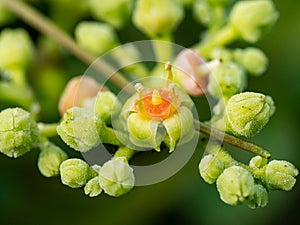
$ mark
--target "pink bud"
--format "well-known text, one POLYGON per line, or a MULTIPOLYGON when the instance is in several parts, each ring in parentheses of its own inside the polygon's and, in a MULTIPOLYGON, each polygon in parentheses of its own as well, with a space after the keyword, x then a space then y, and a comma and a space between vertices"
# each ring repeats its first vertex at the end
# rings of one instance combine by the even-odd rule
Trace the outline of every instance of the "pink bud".
POLYGON ((183 49, 178 55, 175 60, 174 65, 177 70, 178 75, 182 85, 187 92, 191 95, 198 96, 202 95, 206 93, 207 89, 209 70, 204 59, 195 51, 190 49, 183 49))
POLYGON ((100 84, 94 79, 90 77, 86 76, 79 76, 71 79, 67 84, 60 99, 58 108, 61 115, 63 115, 68 109, 73 107, 75 106, 79 106, 79 107, 83 106, 85 100, 89 98, 94 97, 98 94, 99 91, 103 91, 108 90, 106 87, 100 84))

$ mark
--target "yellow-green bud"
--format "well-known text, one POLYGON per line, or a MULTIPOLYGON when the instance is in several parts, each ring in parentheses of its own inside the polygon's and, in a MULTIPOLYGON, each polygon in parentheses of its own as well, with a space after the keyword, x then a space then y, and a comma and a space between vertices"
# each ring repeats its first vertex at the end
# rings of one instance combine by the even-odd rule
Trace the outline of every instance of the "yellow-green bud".
POLYGON ((55 145, 49 142, 45 143, 40 146, 41 150, 38 160, 38 166, 39 170, 43 176, 47 177, 51 177, 59 175, 59 172, 60 164, 68 158, 68 156, 62 149, 55 145))
POLYGON ((288 191, 292 189, 296 182, 296 181, 295 177, 298 175, 298 171, 296 167, 291 163, 283 160, 272 160, 271 162, 266 165, 265 172, 265 181, 267 185, 268 188, 274 189, 278 189, 288 191))
POLYGON ((0 40, 0 68, 8 68, 12 67, 27 68, 32 61, 34 52, 33 47, 33 43, 28 34, 25 30, 19 28, 17 29, 11 29, 7 28, 1 31, 0 40))
POLYGON ((94 107, 96 115, 100 117, 103 121, 107 122, 112 118, 117 115, 118 115, 121 110, 122 105, 121 104, 114 93, 107 91, 103 92, 99 92, 96 98, 94 107))
POLYGON ((110 160, 104 164, 101 168, 99 172, 99 182, 101 187, 104 191, 107 194, 111 196, 117 197, 121 195, 125 194, 133 188, 135 180, 133 172, 133 170, 123 158, 122 157, 120 158, 115 158, 110 160))
POLYGON ((258 76, 264 73, 266 70, 268 62, 268 59, 262 50, 252 47, 250 47, 243 50, 239 49, 235 50, 233 54, 236 61, 242 65, 251 75, 258 76))
POLYGON ((99 183, 99 177, 97 177, 99 176, 95 177, 89 180, 86 184, 84 188, 84 193, 90 197, 95 197, 101 194, 102 190, 102 189, 99 183))
POLYGON ((220 47, 213 49, 213 50, 211 54, 211 57, 214 59, 218 59, 222 61, 223 62, 227 62, 232 60, 233 56, 231 51, 227 49, 222 47, 220 47))
POLYGON ((111 49, 116 45, 118 41, 117 40, 116 34, 113 28, 109 24, 97 22, 85 21, 84 22, 80 22, 77 26, 75 30, 75 37, 77 42, 81 47, 90 52, 98 56, 103 54, 107 51, 111 49))
POLYGON ((251 196, 255 193, 255 186, 254 179, 251 173, 249 172, 245 169, 241 167, 236 166, 232 166, 224 170, 224 172, 218 177, 217 182, 217 188, 219 192, 220 196, 221 199, 226 203, 232 205, 236 205, 240 204, 244 202, 251 196))
POLYGON ((0 112, 0 152, 10 157, 16 158, 23 155, 28 152, 29 152, 36 142, 38 137, 38 128, 36 123, 30 113, 20 108, 9 108, 0 112))
POLYGON ((274 102, 270 96, 266 96, 262 94, 258 93, 250 92, 243 92, 245 93, 238 94, 231 97, 227 103, 225 110, 226 124, 226 130, 236 135, 248 137, 254 136, 256 134, 266 125, 270 118, 273 114, 275 110, 274 102))
POLYGON ((85 152, 99 145, 100 144, 100 140, 98 131, 102 132, 101 131, 103 126, 104 126, 104 122, 99 119, 91 110, 77 107, 73 107, 64 114, 63 119, 57 128, 57 132, 64 142, 71 147, 76 150, 80 151, 85 152))
POLYGON ((246 85, 246 76, 244 71, 241 67, 236 64, 231 62, 226 62, 228 63, 223 63, 218 66, 214 69, 213 69, 211 75, 210 73, 209 79, 208 88, 207 86, 208 91, 213 97, 218 98, 229 97, 242 91, 243 91, 246 85))
POLYGON ((216 155, 212 154, 208 154, 202 158, 199 165, 199 169, 201 177, 208 183, 210 184, 214 183, 223 171, 225 168, 224 164, 223 163, 216 155))
POLYGON ((247 203, 249 207, 254 209, 260 207, 265 207, 267 205, 268 201, 268 193, 266 189, 266 188, 259 184, 255 184, 254 190, 255 190, 253 194, 250 197, 248 202, 247 203))
POLYGON ((120 28, 126 23, 130 16, 133 5, 133 0, 111 0, 107 1, 99 0, 89 0, 90 9, 92 13, 95 18, 103 21, 108 23, 117 28, 120 28))
POLYGON ((260 168, 264 167, 267 163, 268 161, 267 159, 260 156, 256 156, 252 158, 251 159, 249 163, 249 166, 255 168, 260 168))
POLYGON ((154 37, 162 35, 162 36, 170 34, 176 28, 183 18, 184 14, 183 7, 177 1, 171 0, 139 0, 136 5, 133 16, 133 22, 135 25, 137 27, 148 35, 154 37))
POLYGON ((86 162, 80 159, 76 158, 71 158, 73 159, 68 159, 62 162, 60 166, 60 174, 62 183, 72 188, 79 188, 84 186, 91 177, 91 172, 92 170, 86 162))
POLYGON ((279 15, 275 8, 273 2, 269 0, 255 0, 249 1, 240 1, 235 4, 230 14, 230 21, 232 25, 239 33, 242 38, 247 41, 253 43, 257 41, 270 30, 274 23, 276 22, 279 15))
POLYGON ((196 20, 200 23, 205 24, 203 25, 208 25, 212 22, 213 18, 213 9, 209 3, 207 1, 203 0, 197 0, 193 5, 193 13, 196 20))

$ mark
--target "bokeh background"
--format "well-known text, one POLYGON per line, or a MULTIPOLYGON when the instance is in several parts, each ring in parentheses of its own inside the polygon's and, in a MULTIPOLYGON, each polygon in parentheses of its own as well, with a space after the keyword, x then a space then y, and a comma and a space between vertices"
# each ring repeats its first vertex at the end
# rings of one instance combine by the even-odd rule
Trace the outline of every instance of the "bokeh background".
MULTIPOLYGON (((116 199, 103 194, 95 198, 90 198, 84 195, 83 191, 71 189, 61 184, 59 178, 45 178, 39 173, 36 163, 38 151, 33 151, 20 158, 13 160, 1 154, 0 159, 0 224, 19 225, 24 224, 41 225, 55 224, 90 225, 96 224, 111 225, 164 225, 168 224, 211 225, 228 224, 241 225, 268 225, 299 224, 300 185, 299 181, 291 192, 270 191, 269 204, 264 208, 253 210, 244 205, 233 207, 227 205, 220 200, 215 185, 207 185, 198 174, 198 164, 203 153, 200 146, 191 159, 181 171, 169 179, 161 183, 144 187, 135 187, 130 193, 116 199)), ((256 45, 265 51, 269 58, 270 62, 267 72, 260 78, 250 78, 247 90, 256 91, 271 95, 274 99, 277 107, 276 113, 263 131, 251 141, 271 150, 273 159, 283 159, 291 161, 300 169, 300 138, 299 134, 300 116, 300 42, 300 1, 290 0, 274 0, 276 6, 280 13, 280 19, 270 34, 256 45)), ((33 68, 30 77, 30 82, 39 96, 43 108, 42 119, 49 122, 58 120, 58 115, 56 107, 58 97, 66 81, 72 76, 79 75, 86 69, 85 65, 79 62, 74 58, 70 57, 63 65, 55 60, 46 62, 51 66, 42 72, 37 68, 33 68), (54 66, 59 70, 53 73, 54 66)), ((185 20, 176 33, 176 42, 185 46, 193 44, 198 38, 201 27, 195 23, 191 21, 191 16, 187 15, 185 20)), ((120 32, 121 41, 143 40, 144 36, 129 25, 120 32)), ((21 21, 17 20, 13 25, 25 27, 37 41, 39 34, 21 21)), ((232 153, 242 160, 247 160, 251 155, 233 149, 232 153)))

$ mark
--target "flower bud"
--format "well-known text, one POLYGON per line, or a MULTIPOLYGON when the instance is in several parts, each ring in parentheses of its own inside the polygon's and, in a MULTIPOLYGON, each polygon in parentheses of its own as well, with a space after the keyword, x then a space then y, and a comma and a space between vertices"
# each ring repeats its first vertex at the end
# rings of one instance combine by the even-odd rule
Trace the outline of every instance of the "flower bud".
POLYGON ((59 172, 60 164, 68 158, 68 156, 62 149, 55 145, 49 142, 45 142, 47 143, 40 145, 41 151, 38 160, 38 166, 39 170, 43 176, 47 177, 51 177, 59 175, 59 172))
POLYGON ((89 0, 90 9, 92 14, 95 18, 103 21, 108 23, 117 28, 121 28, 126 23, 130 16, 133 5, 133 0, 112 0, 108 1, 98 0, 89 0))
POLYGON ((224 164, 223 163, 216 155, 212 154, 208 154, 202 158, 199 165, 199 169, 201 177, 208 183, 210 184, 214 183, 223 171, 225 168, 224 164))
POLYGON ((99 174, 99 182, 101 187, 104 191, 107 194, 111 196, 117 197, 121 195, 125 194, 131 190, 133 188, 135 179, 134 177, 133 170, 122 158, 114 158, 105 163, 101 168, 99 174))
POLYGON ((217 180, 217 188, 219 192, 220 196, 221 199, 226 203, 232 205, 237 205, 242 203, 246 201, 249 197, 253 195, 255 191, 255 186, 254 179, 251 173, 249 172, 245 169, 241 167, 237 166, 232 166, 226 169, 225 169, 223 173, 221 174, 217 180))
POLYGON ((0 112, 0 152, 10 157, 16 158, 25 154, 25 153, 29 152, 36 142, 38 137, 38 128, 36 123, 30 113, 20 108, 8 108, 0 112))
POLYGON ((80 22, 77 26, 75 30, 75 37, 77 42, 81 47, 90 52, 98 56, 103 54, 107 51, 111 49, 116 45, 118 41, 117 40, 116 34, 113 28, 108 24, 96 22, 83 21, 85 22, 80 22))
POLYGON ((249 1, 240 1, 235 4, 230 14, 230 21, 232 25, 239 33, 242 38, 247 41, 253 43, 257 41, 270 30, 273 25, 276 21, 279 15, 274 6, 273 2, 268 0, 255 0, 249 1))
POLYGON ((294 165, 289 162, 282 160, 272 160, 271 162, 266 165, 265 172, 265 180, 268 188, 275 189, 279 189, 283 190, 288 191, 292 189, 296 182, 295 178, 298 174, 298 170, 297 169, 294 165))
POLYGON ((81 107, 84 106, 86 100, 90 98, 95 97, 98 93, 99 91, 103 91, 107 90, 105 86, 100 85, 96 80, 91 77, 87 76, 79 76, 71 79, 66 86, 61 97, 60 98, 59 105, 58 107, 61 115, 62 115, 70 108, 77 106, 81 107))
POLYGON ((98 176, 93 178, 87 182, 84 188, 84 193, 90 197, 95 197, 101 194, 102 190, 102 189, 99 183, 99 178, 98 176))
POLYGON ((85 152, 99 145, 100 144, 100 140, 98 131, 102 131, 104 126, 104 122, 102 121, 96 116, 88 109, 83 108, 73 107, 64 114, 63 119, 57 128, 57 132, 64 142, 71 147, 76 150, 83 152, 85 152))
POLYGON ((260 168, 264 167, 267 163, 268 161, 267 159, 260 156, 256 156, 252 158, 251 159, 249 163, 249 166, 255 168, 260 168))
POLYGON ((92 170, 86 162, 80 159, 76 158, 71 158, 73 159, 68 159, 62 162, 60 166, 60 174, 62 183, 72 188, 76 188, 83 187, 91 177, 92 172, 90 171, 92 170))
POLYGON ((223 63, 218 66, 212 70, 212 72, 209 77, 209 81, 207 89, 208 89, 209 94, 210 94, 214 97, 219 99, 220 98, 227 97, 227 98, 244 90, 247 80, 246 81, 246 76, 243 69, 239 66, 234 63, 230 62, 226 62, 228 63, 223 63))
POLYGON ((212 7, 207 1, 203 0, 197 0, 193 5, 193 13, 195 18, 198 22, 203 24, 205 25, 209 25, 213 20, 213 9, 212 7))
POLYGON ((254 193, 250 197, 248 202, 247 203, 249 207, 254 209, 260 207, 265 207, 267 205, 268 201, 268 193, 266 189, 266 188, 259 184, 255 184, 254 191, 254 193))
POLYGON ((163 0, 165 1, 157 0, 139 0, 136 5, 133 16, 133 21, 134 25, 151 37, 163 36, 171 33, 176 28, 183 18, 184 12, 182 6, 177 2, 173 0, 163 0))
POLYGON ((238 94, 231 97, 228 102, 225 109, 226 125, 226 130, 236 135, 248 137, 254 136, 256 134, 266 125, 270 117, 274 114, 275 109, 274 103, 271 97, 259 93, 249 92, 243 92, 245 93, 238 94))
POLYGON ((236 61, 242 65, 251 75, 258 76, 264 73, 266 70, 268 62, 268 59, 264 53, 264 52, 257 48, 250 47, 243 50, 239 49, 235 50, 233 54, 236 61))
POLYGON ((28 34, 25 30, 19 28, 17 29, 11 29, 7 28, 1 31, 0 40, 0 68, 5 68, 7 69, 13 67, 17 67, 21 68, 26 69, 33 59, 34 50, 33 43, 28 34))
POLYGON ((96 115, 100 117, 103 121, 107 122, 112 118, 117 115, 120 111, 122 106, 120 102, 117 98, 115 94, 111 92, 107 91, 103 92, 99 92, 96 98, 94 107, 96 115))

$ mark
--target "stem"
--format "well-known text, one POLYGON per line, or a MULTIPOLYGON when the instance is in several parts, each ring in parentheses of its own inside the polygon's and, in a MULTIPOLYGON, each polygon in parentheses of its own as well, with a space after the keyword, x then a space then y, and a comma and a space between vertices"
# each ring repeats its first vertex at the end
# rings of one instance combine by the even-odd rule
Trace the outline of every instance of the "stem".
POLYGON ((125 157, 127 162, 131 159, 136 152, 135 150, 125 147, 119 147, 117 151, 115 152, 114 157, 115 158, 121 157, 125 157))
POLYGON ((126 79, 112 67, 106 63, 100 60, 95 61, 97 58, 93 55, 85 51, 78 46, 64 31, 59 28, 53 23, 47 19, 47 18, 32 7, 25 3, 20 1, 14 0, 0 0, 1 3, 33 27, 45 35, 48 36, 59 43, 73 54, 79 59, 89 65, 90 65, 101 74, 107 78, 121 89, 131 83, 126 79))
POLYGON ((52 137, 57 136, 57 132, 56 129, 58 125, 57 123, 49 124, 42 123, 38 123, 39 132, 41 136, 46 137, 52 137))
POLYGON ((272 156, 271 155, 268 151, 254 144, 241 139, 214 128, 211 127, 202 122, 198 121, 194 121, 195 127, 196 130, 213 138, 219 141, 224 142, 236 147, 263 157, 268 159, 272 156))

